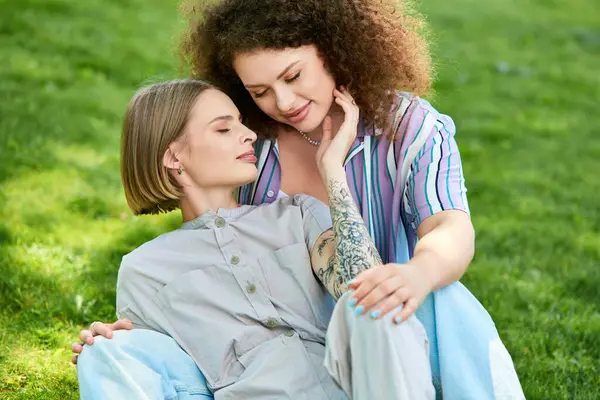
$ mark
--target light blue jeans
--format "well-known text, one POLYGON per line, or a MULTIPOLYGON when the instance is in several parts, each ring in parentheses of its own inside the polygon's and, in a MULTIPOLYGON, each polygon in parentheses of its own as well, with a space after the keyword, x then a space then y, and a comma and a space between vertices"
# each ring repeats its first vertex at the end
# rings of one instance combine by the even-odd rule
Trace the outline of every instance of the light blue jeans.
POLYGON ((206 380, 190 356, 182 350, 171 337, 149 330, 136 329, 131 331, 113 331, 113 338, 109 340, 99 336, 95 338, 95 343, 91 346, 86 345, 78 360, 77 370, 81 399, 90 400, 121 399, 135 400, 144 399, 212 400, 213 396, 207 387, 206 380))
MULTIPOLYGON (((349 302, 352 293, 346 293, 337 303, 327 330, 327 344, 324 348, 323 372, 328 373, 333 380, 331 394, 336 398, 371 399, 375 393, 383 399, 432 400, 436 397, 432 382, 428 351, 428 341, 422 324, 413 316, 399 325, 392 324, 393 316, 400 307, 376 322, 367 316, 358 316, 349 302)), ((182 350, 174 340, 168 336, 148 330, 135 329, 131 331, 116 331, 110 340, 97 336, 94 345, 85 347, 78 360, 77 371, 82 399, 136 399, 213 399, 204 377, 190 356, 182 350)))

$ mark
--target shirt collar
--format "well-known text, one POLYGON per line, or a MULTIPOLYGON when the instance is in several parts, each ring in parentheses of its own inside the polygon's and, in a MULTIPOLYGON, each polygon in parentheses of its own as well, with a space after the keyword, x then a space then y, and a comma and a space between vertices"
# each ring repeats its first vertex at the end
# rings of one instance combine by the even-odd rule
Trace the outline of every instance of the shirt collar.
POLYGON ((187 230, 206 229, 219 217, 225 219, 225 221, 229 222, 238 218, 246 214, 255 208, 257 206, 243 205, 238 207, 226 209, 220 208, 216 213, 212 210, 208 210, 193 220, 187 221, 182 224, 181 229, 187 230))

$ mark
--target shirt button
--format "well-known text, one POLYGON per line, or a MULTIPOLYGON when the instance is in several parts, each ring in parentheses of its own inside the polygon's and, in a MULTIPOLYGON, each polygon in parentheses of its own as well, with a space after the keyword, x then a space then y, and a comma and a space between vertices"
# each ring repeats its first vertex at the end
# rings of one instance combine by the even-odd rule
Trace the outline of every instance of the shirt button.
POLYGON ((272 329, 276 327, 277 325, 277 320, 274 318, 269 318, 267 321, 267 327, 271 328, 272 329))
POLYGON ((284 336, 290 337, 294 336, 294 331, 292 329, 288 329, 284 334, 286 335, 284 336))
POLYGON ((225 220, 221 217, 217 217, 215 221, 215 225, 219 228, 221 228, 225 226, 225 220))
POLYGON ((274 192, 271 190, 270 189, 267 193, 267 195, 270 199, 271 198, 274 196, 274 192))
POLYGON ((236 265, 239 264, 240 260, 241 259, 237 256, 232 256, 230 260, 230 261, 232 265, 236 265))
POLYGON ((252 283, 248 283, 247 287, 246 288, 248 294, 254 294, 256 291, 256 285, 255 285, 252 283))

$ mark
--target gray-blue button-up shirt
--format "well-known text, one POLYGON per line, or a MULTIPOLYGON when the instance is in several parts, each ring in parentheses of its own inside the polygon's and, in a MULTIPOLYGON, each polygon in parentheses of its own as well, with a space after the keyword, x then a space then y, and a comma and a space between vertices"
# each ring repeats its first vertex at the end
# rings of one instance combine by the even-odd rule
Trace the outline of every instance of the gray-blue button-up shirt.
POLYGON ((269 204, 206 212, 195 220, 184 223, 181 229, 159 236, 124 257, 119 273, 117 292, 117 308, 119 317, 131 318, 135 327, 155 330, 172 336, 195 361, 205 376, 217 399, 251 398, 270 399, 290 398, 295 399, 346 398, 323 367, 326 331, 334 304, 331 297, 313 274, 309 251, 322 233, 331 227, 329 209, 317 199, 302 194, 269 204))

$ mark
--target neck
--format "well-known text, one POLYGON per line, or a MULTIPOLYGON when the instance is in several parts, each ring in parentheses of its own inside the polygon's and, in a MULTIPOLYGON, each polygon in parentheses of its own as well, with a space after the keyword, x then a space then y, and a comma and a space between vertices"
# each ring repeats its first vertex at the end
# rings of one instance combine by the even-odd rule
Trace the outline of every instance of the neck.
POLYGON ((184 188, 184 195, 180 202, 180 206, 184 222, 192 220, 198 217, 209 210, 217 212, 219 208, 236 208, 240 206, 236 201, 233 194, 234 188, 230 187, 222 187, 206 189, 188 186, 184 188))

